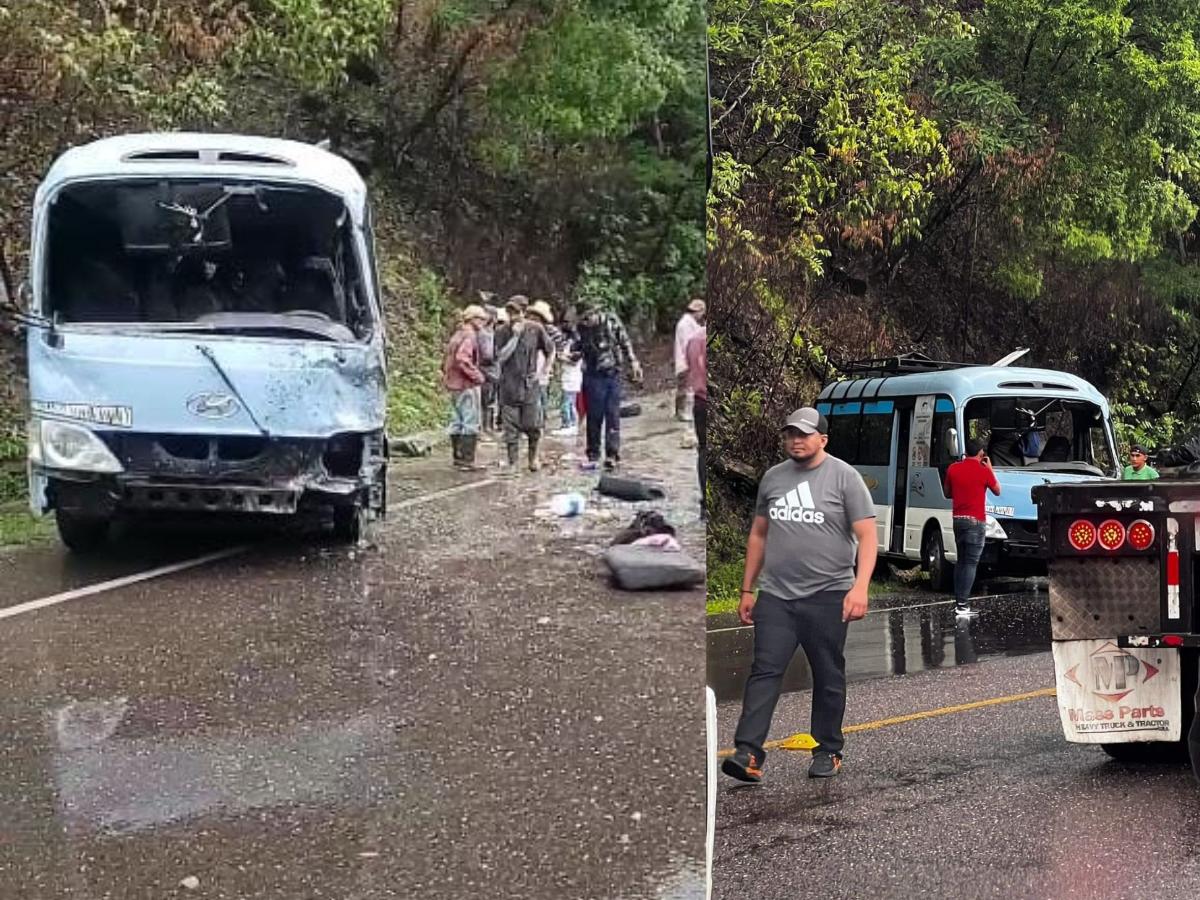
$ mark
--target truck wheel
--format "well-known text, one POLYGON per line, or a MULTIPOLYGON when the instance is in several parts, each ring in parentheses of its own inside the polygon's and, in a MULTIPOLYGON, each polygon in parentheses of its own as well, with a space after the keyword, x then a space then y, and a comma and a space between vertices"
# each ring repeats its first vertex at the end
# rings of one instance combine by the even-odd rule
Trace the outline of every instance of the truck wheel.
POLYGON ((82 555, 94 553, 102 548, 107 541, 110 523, 107 518, 84 515, 60 509, 55 512, 57 529, 62 541, 71 552, 82 555))
POLYGON ((335 540, 341 543, 357 543, 362 539, 365 528, 366 511, 357 504, 351 506, 335 507, 333 513, 333 533, 335 540))
POLYGON ((1117 762, 1129 764, 1173 764, 1186 760, 1187 754, 1185 741, 1156 742, 1101 743, 1101 747, 1108 756, 1117 762))
POLYGON ((934 591, 941 592, 949 591, 952 587, 953 566, 946 560, 940 532, 936 527, 926 531, 922 552, 922 559, 923 567, 929 572, 931 587, 934 591))

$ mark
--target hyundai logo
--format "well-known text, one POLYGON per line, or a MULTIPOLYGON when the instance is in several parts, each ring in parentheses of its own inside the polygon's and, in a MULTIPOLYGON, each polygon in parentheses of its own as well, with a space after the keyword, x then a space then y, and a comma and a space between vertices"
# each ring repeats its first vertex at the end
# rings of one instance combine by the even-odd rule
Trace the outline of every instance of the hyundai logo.
POLYGON ((222 393, 205 392, 192 396, 187 402, 186 407, 192 414, 206 418, 217 419, 226 418, 233 415, 239 410, 240 406, 236 398, 230 395, 222 393))

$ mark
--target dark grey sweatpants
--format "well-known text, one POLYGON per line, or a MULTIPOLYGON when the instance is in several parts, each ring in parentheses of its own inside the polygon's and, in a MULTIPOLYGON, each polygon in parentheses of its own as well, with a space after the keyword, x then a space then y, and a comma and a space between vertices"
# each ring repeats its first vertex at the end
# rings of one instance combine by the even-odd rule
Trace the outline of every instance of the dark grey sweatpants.
POLYGON ((753 752, 760 762, 766 757, 763 747, 780 694, 783 677, 799 645, 803 647, 813 675, 811 734, 818 744, 817 750, 841 754, 844 742, 842 728, 845 706, 845 663, 843 654, 848 624, 842 621, 845 590, 822 592, 806 598, 785 599, 760 591, 753 613, 755 632, 753 665, 745 688, 742 712, 735 736, 735 747, 753 752))

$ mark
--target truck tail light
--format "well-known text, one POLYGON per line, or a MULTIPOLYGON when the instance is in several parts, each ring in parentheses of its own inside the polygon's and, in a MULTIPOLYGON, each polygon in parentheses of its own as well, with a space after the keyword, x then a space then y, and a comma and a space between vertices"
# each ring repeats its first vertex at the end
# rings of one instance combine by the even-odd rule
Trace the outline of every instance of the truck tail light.
POLYGON ((1126 531, 1122 523, 1114 519, 1110 519, 1101 523, 1098 530, 1097 541, 1104 550, 1113 551, 1118 549, 1124 544, 1126 537, 1126 531))
POLYGON ((1145 520, 1138 520, 1129 525, 1127 540, 1134 549, 1141 551, 1148 549, 1153 544, 1155 537, 1155 531, 1153 526, 1145 520))
POLYGON ((1072 523, 1068 531, 1069 540, 1073 548, 1079 551, 1085 551, 1091 549, 1097 541, 1097 530, 1095 525, 1088 520, 1080 519, 1072 523))

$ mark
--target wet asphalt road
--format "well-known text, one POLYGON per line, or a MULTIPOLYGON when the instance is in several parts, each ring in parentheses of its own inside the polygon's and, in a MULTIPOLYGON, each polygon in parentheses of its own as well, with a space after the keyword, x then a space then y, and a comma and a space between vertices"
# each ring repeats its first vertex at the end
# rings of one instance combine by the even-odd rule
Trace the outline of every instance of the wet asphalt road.
MULTIPOLYGON (((347 549, 291 539, 255 545, 243 554, 205 567, 2 620, 0 630, 0 894, 2 898, 227 898, 702 897, 704 766, 699 670, 703 592, 627 594, 610 587, 595 554, 633 513, 623 504, 595 504, 582 519, 557 520, 535 511, 555 490, 592 484, 565 459, 553 473, 488 483, 489 476, 451 473, 440 458, 397 466, 393 504, 473 481, 479 486, 395 511, 367 548, 347 549)), ((667 517, 680 525, 684 547, 704 553, 693 461, 661 403, 628 424, 630 469, 662 477, 670 490, 667 517)), ((132 567, 118 562, 87 571, 46 548, 5 559, 3 607, 132 567)), ((551 444, 551 458, 576 448, 551 444)))
MULTIPOLYGON (((992 897, 1067 898, 1193 898, 1200 895, 1200 792, 1187 764, 1123 765, 1111 761, 1098 747, 1068 744, 1062 737, 1054 697, 1042 697, 848 734, 843 774, 828 780, 807 779, 808 753, 777 750, 769 754, 763 785, 748 786, 720 777, 713 897, 791 898, 801 894, 831 898, 992 897)), ((858 674, 848 691, 847 725, 1054 687, 1051 654, 1033 648, 1045 593, 997 598, 981 603, 985 613, 973 626, 974 662, 945 610, 916 621, 917 636, 905 626, 901 644, 919 647, 917 670, 882 678, 874 670, 894 660, 894 612, 878 612, 851 629, 858 674), (1011 617, 1015 637, 1008 647, 997 636, 1011 617)), ((782 696, 770 737, 807 731, 810 693, 799 689, 782 696)), ((735 701, 719 705, 720 746, 730 747, 740 704, 735 701)), ((911 597, 891 604, 914 605, 911 597)))

